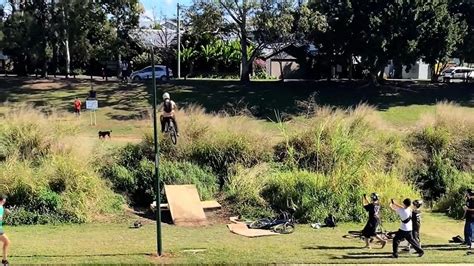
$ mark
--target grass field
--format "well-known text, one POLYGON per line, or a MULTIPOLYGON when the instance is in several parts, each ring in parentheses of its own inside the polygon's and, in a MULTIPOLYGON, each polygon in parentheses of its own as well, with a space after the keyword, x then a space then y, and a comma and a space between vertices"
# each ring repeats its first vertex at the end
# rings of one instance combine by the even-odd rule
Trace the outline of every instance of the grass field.
MULTIPOLYGON (((136 217, 114 222, 75 225, 7 227, 7 232, 13 242, 10 261, 15 264, 50 263, 254 263, 472 263, 474 258, 470 256, 465 256, 466 248, 447 244, 451 237, 462 233, 462 223, 437 214, 428 214, 424 216, 422 231, 423 244, 427 251, 425 257, 417 259, 414 255, 402 254, 399 260, 388 259, 391 253, 391 244, 383 249, 361 250, 363 243, 358 240, 350 240, 341 238, 347 231, 363 228, 362 224, 344 224, 336 229, 312 229, 307 225, 298 226, 295 234, 253 239, 249 239, 231 234, 222 222, 205 228, 179 228, 169 225, 163 226, 163 237, 166 256, 158 259, 150 255, 155 251, 156 236, 154 223, 148 219, 143 228, 137 230, 128 228, 136 217)), ((336 83, 320 82, 257 82, 244 86, 234 81, 190 80, 159 84, 159 96, 164 91, 170 91, 174 100, 181 106, 201 105, 209 112, 223 111, 232 114, 248 110, 270 128, 275 129, 275 124, 269 121, 275 119, 275 110, 289 116, 297 115, 301 111, 295 103, 306 100, 314 94, 317 104, 338 107, 350 107, 362 103, 374 105, 384 120, 396 126, 405 127, 415 124, 424 114, 435 112, 435 104, 439 101, 453 101, 474 113, 474 89, 471 84, 429 85, 410 83, 389 83, 379 89, 369 88, 357 82, 340 82, 336 83)), ((80 118, 81 126, 78 141, 87 146, 97 142, 97 130, 113 130, 111 145, 139 141, 144 132, 151 130, 150 85, 109 83, 96 81, 92 84, 97 91, 100 109, 97 113, 97 126, 89 126, 89 112, 84 112, 80 118)), ((90 82, 82 80, 29 80, 0 78, 0 116, 11 108, 11 104, 29 104, 45 112, 55 111, 72 113, 72 103, 76 96, 84 100, 90 88, 90 82)), ((392 231, 397 228, 396 223, 384 226, 392 231)))
MULTIPOLYGON (((285 116, 294 116, 302 111, 297 102, 306 101, 313 95, 317 104, 347 108, 363 103, 376 106, 383 118, 397 126, 409 125, 415 122, 425 113, 434 112, 434 105, 441 101, 451 101, 467 108, 474 108, 474 89, 472 84, 457 84, 425 85, 408 82, 402 83, 390 83, 380 88, 374 89, 357 82, 280 82, 276 81, 254 82, 247 86, 234 81, 198 80, 181 80, 166 84, 158 84, 158 96, 160 101, 162 92, 168 91, 179 106, 184 107, 195 104, 203 106, 208 112, 224 111, 230 114, 240 113, 242 110, 251 112, 256 118, 275 121, 275 111, 285 116)), ((88 80, 28 80, 0 77, 0 104, 0 113, 8 110, 8 104, 20 103, 32 105, 46 112, 54 110, 72 112, 72 104, 76 96, 84 101, 92 84, 96 91, 100 108, 97 114, 97 126, 89 126, 90 120, 89 113, 83 112, 81 119, 83 136, 96 137, 97 130, 112 130, 117 141, 134 141, 141 137, 145 131, 150 129, 151 105, 151 84, 145 85, 95 81, 91 84, 88 80)))
MULTIPOLYGON (((156 225, 150 221, 140 229, 128 229, 133 221, 126 222, 77 225, 45 226, 27 226, 6 228, 8 233, 13 242, 10 262, 17 264, 45 263, 61 263, 65 264, 76 263, 191 263, 344 263, 472 263, 473 257, 467 256, 465 247, 448 243, 448 239, 462 232, 462 224, 436 214, 425 214, 422 227, 422 239, 426 252, 424 258, 419 258, 415 255, 401 252, 399 260, 389 259, 392 247, 390 243, 382 250, 376 246, 371 250, 361 249, 363 241, 355 239, 345 239, 341 237, 349 230, 358 230, 364 226, 360 224, 345 224, 333 229, 313 229, 308 225, 299 225, 293 234, 250 239, 230 233, 224 224, 217 224, 204 228, 184 228, 163 224, 163 243, 165 256, 159 259, 151 255, 156 249, 156 225)), ((398 229, 396 224, 384 225, 389 230, 398 229)))

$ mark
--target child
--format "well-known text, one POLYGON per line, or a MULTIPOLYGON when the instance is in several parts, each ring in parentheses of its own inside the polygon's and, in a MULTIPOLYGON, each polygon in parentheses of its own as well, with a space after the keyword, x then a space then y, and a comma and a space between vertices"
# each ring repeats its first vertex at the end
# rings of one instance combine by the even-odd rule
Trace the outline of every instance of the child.
POLYGON ((3 196, 0 196, 0 240, 3 244, 3 251, 2 264, 4 265, 8 265, 7 254, 10 241, 5 233, 3 229, 3 220, 4 214, 9 214, 9 210, 8 210, 4 208, 4 204, 6 203, 6 196, 1 195, 3 196))
MULTIPOLYGON (((416 200, 411 204, 413 205, 412 216, 412 221, 413 225, 412 236, 414 240, 418 242, 421 246, 420 234, 421 220, 421 211, 420 209, 424 201, 420 200, 416 200)), ((410 251, 411 245, 410 247, 410 243, 404 250, 406 251, 410 251)))
POLYGON ((81 107, 82 103, 81 102, 77 97, 74 102, 74 111, 77 116, 79 116, 81 112, 81 107))
POLYGON ((407 198, 403 202, 403 206, 398 204, 392 199, 390 206, 394 211, 396 211, 400 218, 401 222, 400 228, 396 234, 395 238, 393 240, 393 258, 398 258, 398 246, 402 240, 406 239, 410 245, 414 248, 418 255, 420 257, 424 255, 424 252, 419 245, 419 244, 413 237, 412 232, 413 230, 412 211, 410 207, 412 204, 411 200, 407 198))
POLYGON ((382 244, 382 249, 386 245, 387 241, 381 238, 376 232, 378 227, 380 223, 380 209, 379 198, 376 193, 371 193, 371 199, 372 203, 369 202, 365 193, 363 197, 363 202, 365 210, 369 213, 369 217, 368 221, 366 225, 362 231, 362 235, 364 236, 366 244, 364 248, 370 249, 370 239, 375 236, 382 244))

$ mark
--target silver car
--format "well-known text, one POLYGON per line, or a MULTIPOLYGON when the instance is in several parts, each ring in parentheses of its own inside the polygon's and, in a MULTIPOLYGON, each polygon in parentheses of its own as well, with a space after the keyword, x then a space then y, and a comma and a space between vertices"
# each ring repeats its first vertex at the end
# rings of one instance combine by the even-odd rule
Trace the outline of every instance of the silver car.
MULTIPOLYGON (((133 72, 130 77, 134 81, 139 81, 143 80, 152 79, 152 68, 153 67, 149 66, 147 67, 142 69, 138 71, 133 72)), ((155 65, 155 73, 156 79, 165 80, 169 79, 168 78, 166 71, 167 66, 161 65, 155 65)), ((173 77, 173 73, 171 69, 169 69, 169 77, 173 77)))

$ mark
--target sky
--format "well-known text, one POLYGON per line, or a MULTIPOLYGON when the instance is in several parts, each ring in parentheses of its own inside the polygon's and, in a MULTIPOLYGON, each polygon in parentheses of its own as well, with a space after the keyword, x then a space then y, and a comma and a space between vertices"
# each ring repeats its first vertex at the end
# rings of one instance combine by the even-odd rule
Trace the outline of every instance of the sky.
POLYGON ((178 2, 182 5, 187 6, 191 5, 192 0, 139 0, 145 6, 145 12, 144 16, 147 16, 151 18, 156 17, 154 18, 158 20, 163 17, 167 17, 168 18, 172 17, 176 17, 176 11, 178 2))

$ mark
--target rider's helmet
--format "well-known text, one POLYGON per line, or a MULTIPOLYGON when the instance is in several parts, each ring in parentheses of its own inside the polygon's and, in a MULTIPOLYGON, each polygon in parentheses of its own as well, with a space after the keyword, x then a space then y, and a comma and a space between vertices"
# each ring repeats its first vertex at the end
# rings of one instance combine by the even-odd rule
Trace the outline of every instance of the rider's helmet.
POLYGON ((164 93, 162 97, 163 97, 163 100, 170 99, 170 94, 168 93, 164 93))
POLYGON ((370 197, 373 202, 380 200, 379 199, 379 195, 378 194, 374 192, 375 193, 371 193, 370 197))
POLYGON ((416 201, 412 201, 414 202, 412 203, 415 207, 420 208, 422 206, 423 202, 422 200, 414 200, 416 201))

